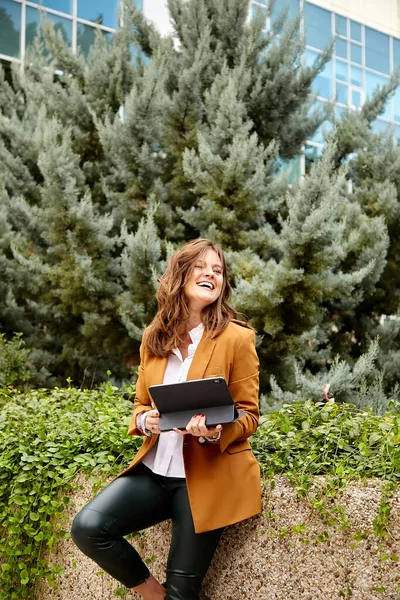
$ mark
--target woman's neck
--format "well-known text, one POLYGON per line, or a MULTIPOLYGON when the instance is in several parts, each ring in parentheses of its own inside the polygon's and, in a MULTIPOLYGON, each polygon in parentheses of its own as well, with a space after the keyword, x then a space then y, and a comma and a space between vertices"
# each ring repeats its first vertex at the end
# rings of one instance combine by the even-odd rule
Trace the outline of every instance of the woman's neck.
POLYGON ((202 322, 201 313, 191 313, 189 316, 188 322, 187 331, 190 331, 196 327, 202 322))

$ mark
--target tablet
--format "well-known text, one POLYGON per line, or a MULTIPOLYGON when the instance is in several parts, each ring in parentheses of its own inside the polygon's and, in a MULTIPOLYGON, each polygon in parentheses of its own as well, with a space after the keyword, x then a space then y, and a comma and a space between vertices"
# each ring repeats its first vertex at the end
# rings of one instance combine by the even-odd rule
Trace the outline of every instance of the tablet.
POLYGON ((169 431, 175 428, 184 430, 192 417, 199 413, 205 414, 207 427, 214 427, 219 424, 225 424, 235 422, 243 413, 239 414, 232 398, 225 380, 222 376, 204 379, 192 380, 176 383, 155 385, 149 386, 149 392, 157 409, 160 413, 159 424, 160 431, 169 431))

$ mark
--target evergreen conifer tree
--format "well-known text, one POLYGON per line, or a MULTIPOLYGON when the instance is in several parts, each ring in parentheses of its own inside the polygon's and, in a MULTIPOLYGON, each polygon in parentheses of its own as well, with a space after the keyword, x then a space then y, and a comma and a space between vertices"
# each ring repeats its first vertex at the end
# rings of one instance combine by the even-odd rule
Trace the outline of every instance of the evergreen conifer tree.
MULTIPOLYGON (((248 21, 248 3, 240 0, 168 0, 175 37, 161 37, 134 6, 127 6, 123 26, 109 43, 99 34, 87 58, 72 55, 58 32, 44 22, 44 41, 37 40, 21 72, 14 68, 12 86, 0 78, 0 287, 0 320, 3 333, 22 332, 35 367, 58 377, 101 379, 108 368, 118 377, 126 377, 130 366, 136 364, 141 333, 154 314, 157 279, 172 248, 186 240, 205 235, 225 245, 235 286, 234 302, 257 327, 263 391, 267 391, 271 374, 283 389, 295 388, 295 373, 288 368, 295 356, 302 368, 325 374, 337 350, 351 363, 355 355, 346 341, 351 334, 346 315, 355 314, 366 299, 373 297, 385 267, 389 241, 385 215, 348 192, 346 180, 357 168, 352 162, 348 176, 342 161, 369 140, 368 127, 392 88, 382 91, 361 115, 347 116, 353 129, 338 125, 338 141, 331 141, 325 155, 305 179, 290 189, 284 176, 278 173, 278 160, 295 158, 329 113, 312 110, 311 84, 329 58, 329 49, 310 67, 302 63, 304 44, 296 22, 277 21, 274 31, 265 32, 262 15, 248 21)), ((382 182, 389 203, 391 193, 382 182)))

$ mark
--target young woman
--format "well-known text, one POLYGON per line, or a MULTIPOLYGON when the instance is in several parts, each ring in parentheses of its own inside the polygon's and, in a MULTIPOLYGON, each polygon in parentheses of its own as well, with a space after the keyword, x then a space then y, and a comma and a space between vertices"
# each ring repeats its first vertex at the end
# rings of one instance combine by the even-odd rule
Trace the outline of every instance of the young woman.
POLYGON ((228 305, 231 288, 228 280, 223 250, 207 239, 199 239, 188 243, 171 257, 157 293, 159 310, 144 334, 140 352, 141 358, 133 412, 128 434, 146 436, 143 444, 130 466, 75 516, 71 535, 81 550, 125 586, 134 590, 146 600, 198 600, 201 585, 216 548, 224 527, 261 512, 261 492, 259 467, 248 442, 258 425, 258 360, 255 348, 254 330, 238 319, 238 313, 228 305), (246 412, 234 423, 209 428, 202 414, 193 415, 184 432, 177 430, 162 433, 159 429, 159 414, 153 405, 148 390, 151 385, 211 377, 224 376, 239 411, 246 412), (166 582, 163 586, 150 573, 136 551, 124 536, 168 519, 172 519, 172 539, 167 565, 166 582))

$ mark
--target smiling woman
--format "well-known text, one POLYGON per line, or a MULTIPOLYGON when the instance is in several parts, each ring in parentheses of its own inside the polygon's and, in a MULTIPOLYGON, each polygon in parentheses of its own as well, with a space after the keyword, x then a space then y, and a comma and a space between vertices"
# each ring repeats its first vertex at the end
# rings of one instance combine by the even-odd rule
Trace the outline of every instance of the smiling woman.
POLYGON ((146 599, 198 600, 201 585, 218 543, 224 527, 261 512, 260 470, 247 440, 258 427, 258 360, 256 352, 254 331, 228 303, 231 288, 228 280, 224 254, 219 246, 206 239, 199 239, 188 243, 171 257, 157 293, 158 312, 143 336, 134 410, 128 434, 145 436, 145 441, 128 469, 91 501, 75 518, 72 529, 72 537, 81 550, 97 562, 100 567, 146 599), (225 378, 237 409, 244 412, 236 422, 214 427, 208 426, 204 414, 193 415, 184 430, 161 432, 159 428, 159 414, 149 394, 149 386, 218 376, 225 378), (162 585, 151 574, 137 553, 124 536, 171 518, 173 524, 171 545, 167 564, 166 583, 162 585))

